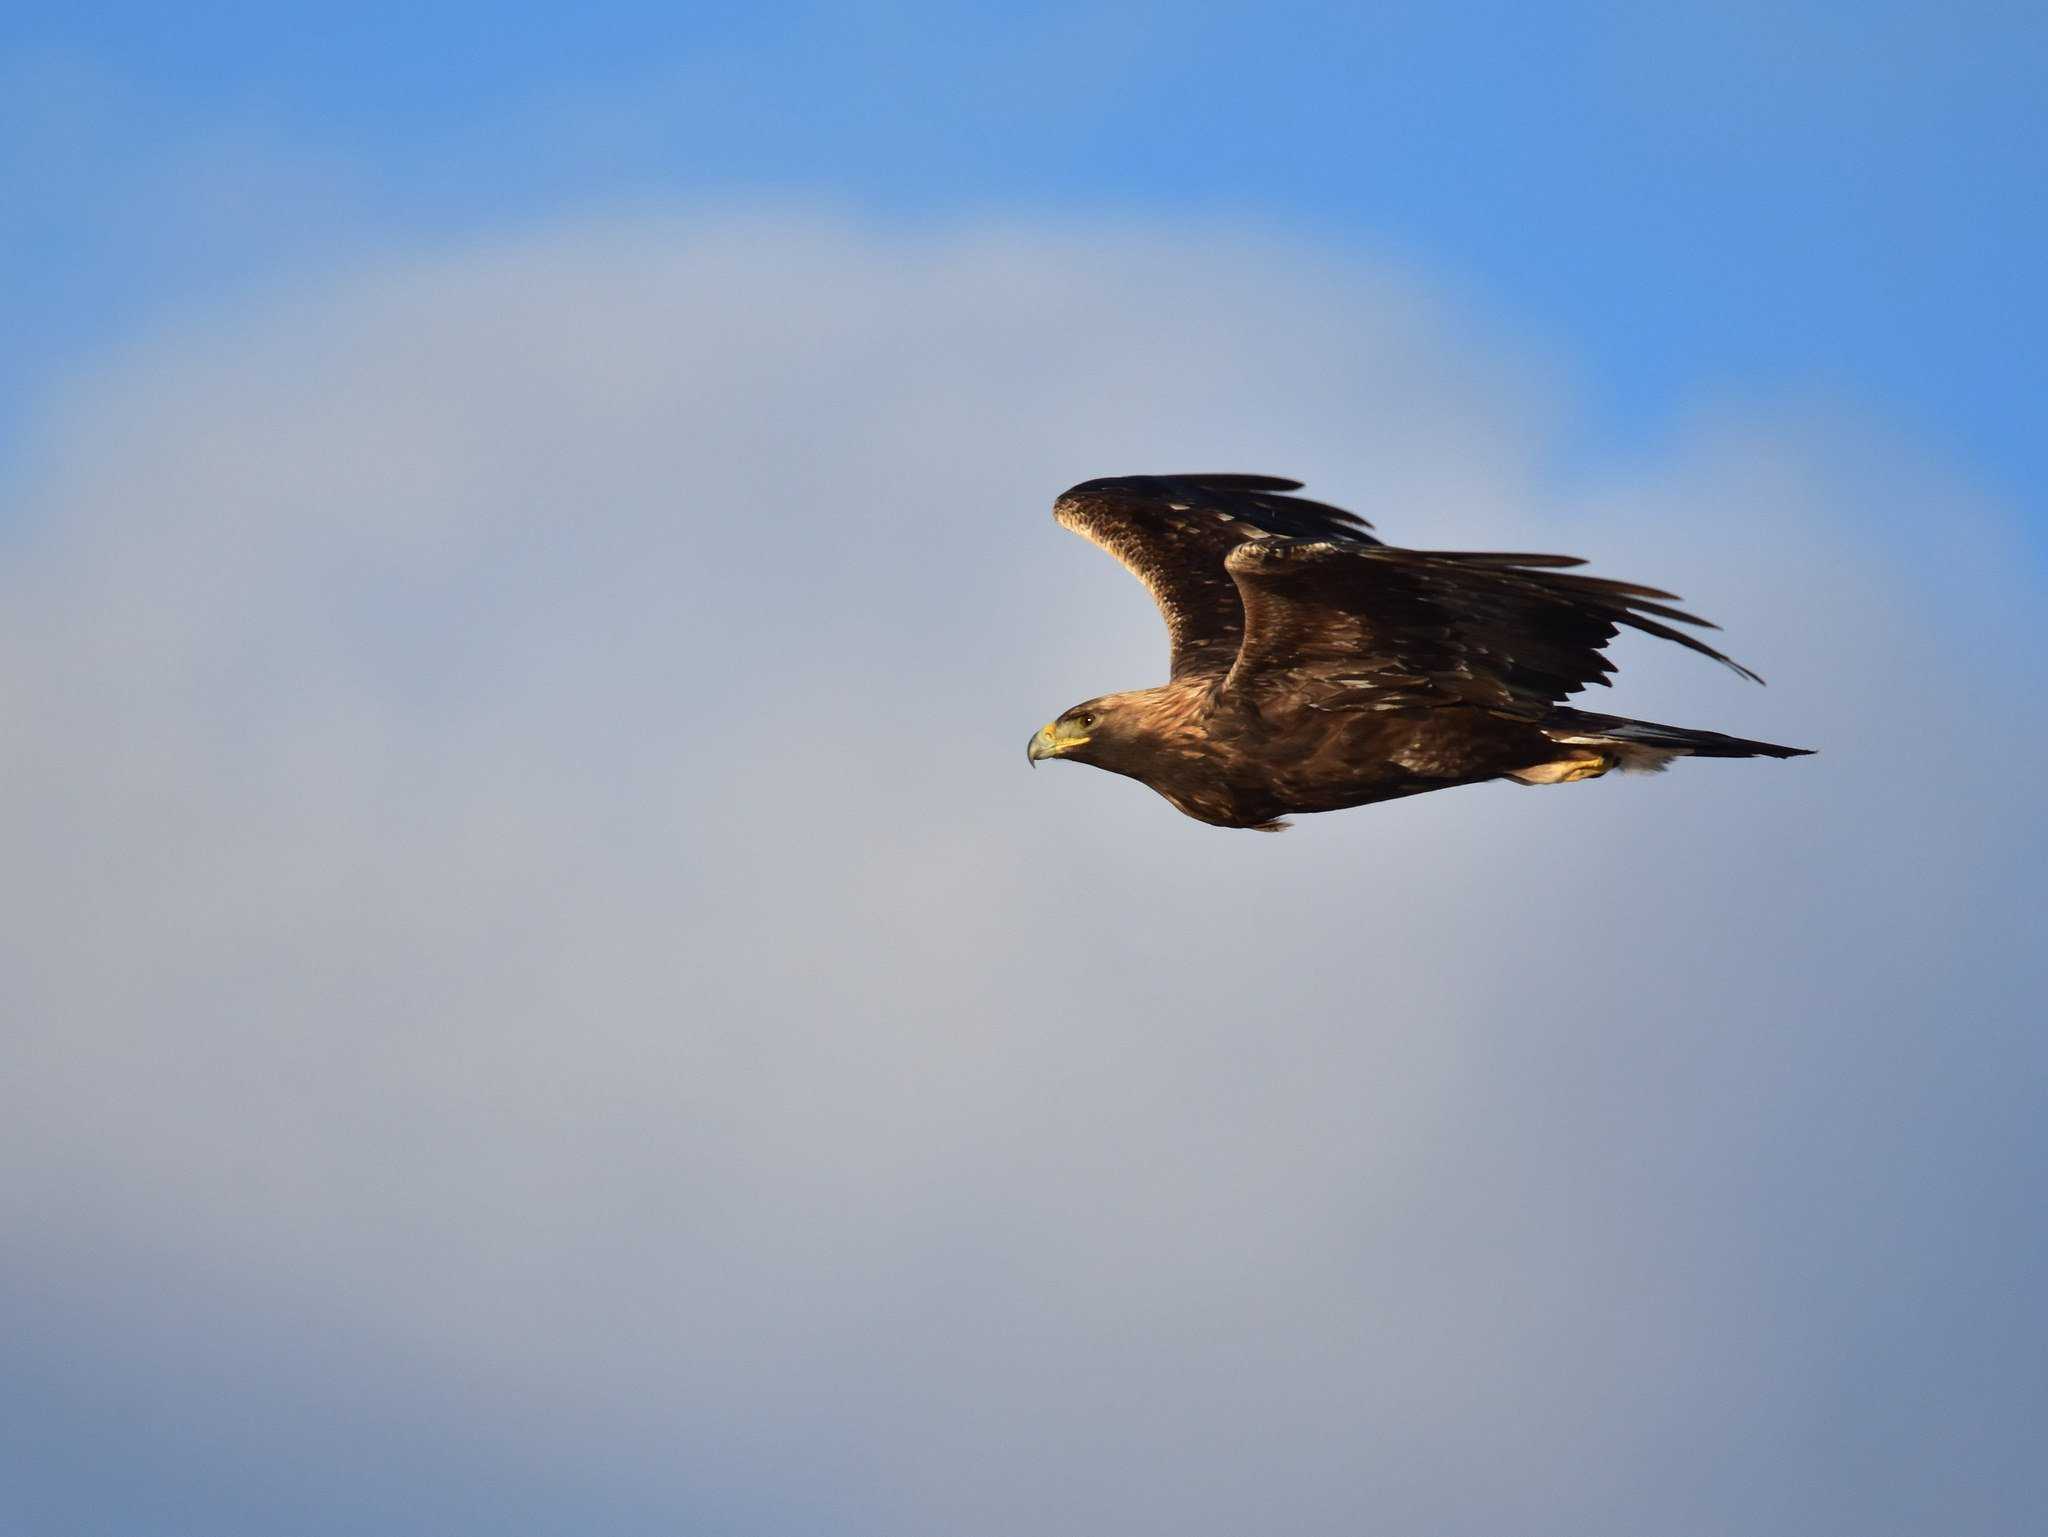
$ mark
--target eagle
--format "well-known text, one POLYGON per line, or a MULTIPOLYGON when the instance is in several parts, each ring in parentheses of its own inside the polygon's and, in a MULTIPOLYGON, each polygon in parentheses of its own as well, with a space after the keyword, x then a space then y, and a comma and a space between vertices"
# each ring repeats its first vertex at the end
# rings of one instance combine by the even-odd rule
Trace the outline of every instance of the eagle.
POLYGON ((1220 827, 1277 831, 1287 814, 1330 811, 1500 778, 1527 786, 1579 782, 1616 770, 1662 770, 1675 756, 1791 758, 1809 750, 1575 709, 1561 702, 1615 670, 1601 652, 1622 625, 1677 643, 1761 684, 1762 678, 1676 625, 1717 628, 1673 606, 1670 592, 1574 572, 1584 560, 1554 555, 1409 550, 1382 543, 1360 516, 1296 495, 1302 481, 1235 473, 1117 476, 1081 482, 1055 500, 1055 521, 1109 551, 1147 587, 1165 620, 1170 644, 1169 681, 1158 687, 1106 694, 1070 707, 1030 737, 1027 760, 1068 759, 1140 780, 1189 817, 1220 827))

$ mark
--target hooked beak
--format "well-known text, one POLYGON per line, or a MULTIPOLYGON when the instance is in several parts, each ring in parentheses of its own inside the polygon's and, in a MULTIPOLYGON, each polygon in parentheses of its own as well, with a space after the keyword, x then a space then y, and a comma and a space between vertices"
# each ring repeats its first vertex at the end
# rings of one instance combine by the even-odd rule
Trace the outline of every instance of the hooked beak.
POLYGON ((1041 758, 1057 756, 1057 748, 1054 743, 1052 723, 1032 734, 1027 746, 1027 762, 1033 768, 1041 758))
POLYGON ((1041 759, 1060 757, 1092 739, 1087 735, 1076 735, 1070 723, 1062 733, 1062 723, 1056 720, 1042 728, 1031 737, 1027 747, 1027 761, 1034 766, 1041 759))

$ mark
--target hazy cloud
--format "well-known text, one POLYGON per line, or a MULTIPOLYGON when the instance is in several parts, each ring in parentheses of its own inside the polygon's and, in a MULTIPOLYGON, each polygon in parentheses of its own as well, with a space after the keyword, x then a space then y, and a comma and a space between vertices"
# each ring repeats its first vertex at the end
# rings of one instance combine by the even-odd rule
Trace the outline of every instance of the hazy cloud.
POLYGON ((14 1408, 30 1426, 94 1405, 146 1458, 124 1493, 85 1468, 23 1472, 49 1510, 176 1502, 260 1462, 251 1511, 317 1503, 336 1529, 594 1525, 859 1532, 1992 1530, 2039 1484, 2039 1242, 2038 815, 2026 782, 2045 744, 2012 633, 2029 592, 2001 509, 1815 403, 1735 403, 1642 462, 1564 481, 1554 462, 1563 369, 1478 331, 1415 277, 1245 244, 1198 255, 1138 232, 887 238, 792 213, 619 219, 384 264, 160 338, 51 414, 0 577, 5 1073, 7 1283, 32 1341, 14 1408), (1126 781, 1020 762, 1028 730, 1078 697, 1156 678, 1164 646, 1140 589, 1045 515, 1051 493, 1089 474, 1195 466, 1297 472, 1401 542, 1562 547, 1686 593, 1777 686, 1758 692, 1692 659, 1630 644, 1616 709, 1822 747, 1800 764, 1681 765, 1665 777, 1538 792, 1494 786, 1305 822, 1277 840, 1205 830, 1126 781))

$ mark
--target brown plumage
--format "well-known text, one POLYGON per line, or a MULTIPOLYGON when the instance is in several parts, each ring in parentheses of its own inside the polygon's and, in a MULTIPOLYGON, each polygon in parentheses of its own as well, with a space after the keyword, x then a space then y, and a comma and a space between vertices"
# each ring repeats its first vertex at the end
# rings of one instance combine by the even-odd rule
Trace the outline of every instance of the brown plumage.
POLYGON ((1056 499, 1055 520, 1110 551, 1149 588, 1169 628, 1170 680, 1159 688, 1112 694, 1079 704, 1032 736, 1029 759, 1070 758, 1144 781, 1187 815, 1218 826, 1277 829, 1284 814, 1331 810, 1501 777, 1538 785, 1595 777, 1614 768, 1662 768, 1673 756, 1792 757, 1807 750, 1574 710, 1559 702, 1614 671, 1601 650, 1623 625, 1678 643, 1759 682, 1755 674, 1674 624, 1711 628, 1657 589, 1581 575, 1572 556, 1401 550, 1381 543, 1355 514, 1292 495, 1300 482, 1249 474, 1114 477, 1084 482, 1056 499))

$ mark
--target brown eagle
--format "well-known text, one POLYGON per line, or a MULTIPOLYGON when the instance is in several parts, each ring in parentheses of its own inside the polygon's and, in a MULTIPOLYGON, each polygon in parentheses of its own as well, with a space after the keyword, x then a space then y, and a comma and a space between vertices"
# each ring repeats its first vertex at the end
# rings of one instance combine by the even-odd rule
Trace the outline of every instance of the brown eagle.
POLYGON ((1074 706, 1031 736, 1028 759, 1068 758, 1143 781, 1188 816, 1216 826, 1276 830, 1285 814, 1333 810, 1498 778, 1530 785, 1569 783, 1620 769, 1661 769, 1675 756, 1788 758, 1808 750, 1571 709, 1560 702, 1614 670, 1601 651, 1622 624, 1678 643, 1761 683, 1756 674, 1671 624, 1715 627, 1668 604, 1669 592, 1570 572, 1583 560, 1551 555, 1417 551, 1384 545, 1357 515, 1294 495, 1301 482, 1254 474, 1104 477, 1079 484, 1056 499, 1054 519, 1111 552, 1147 586, 1166 621, 1171 649, 1170 681, 1160 687, 1105 695, 1074 706))

